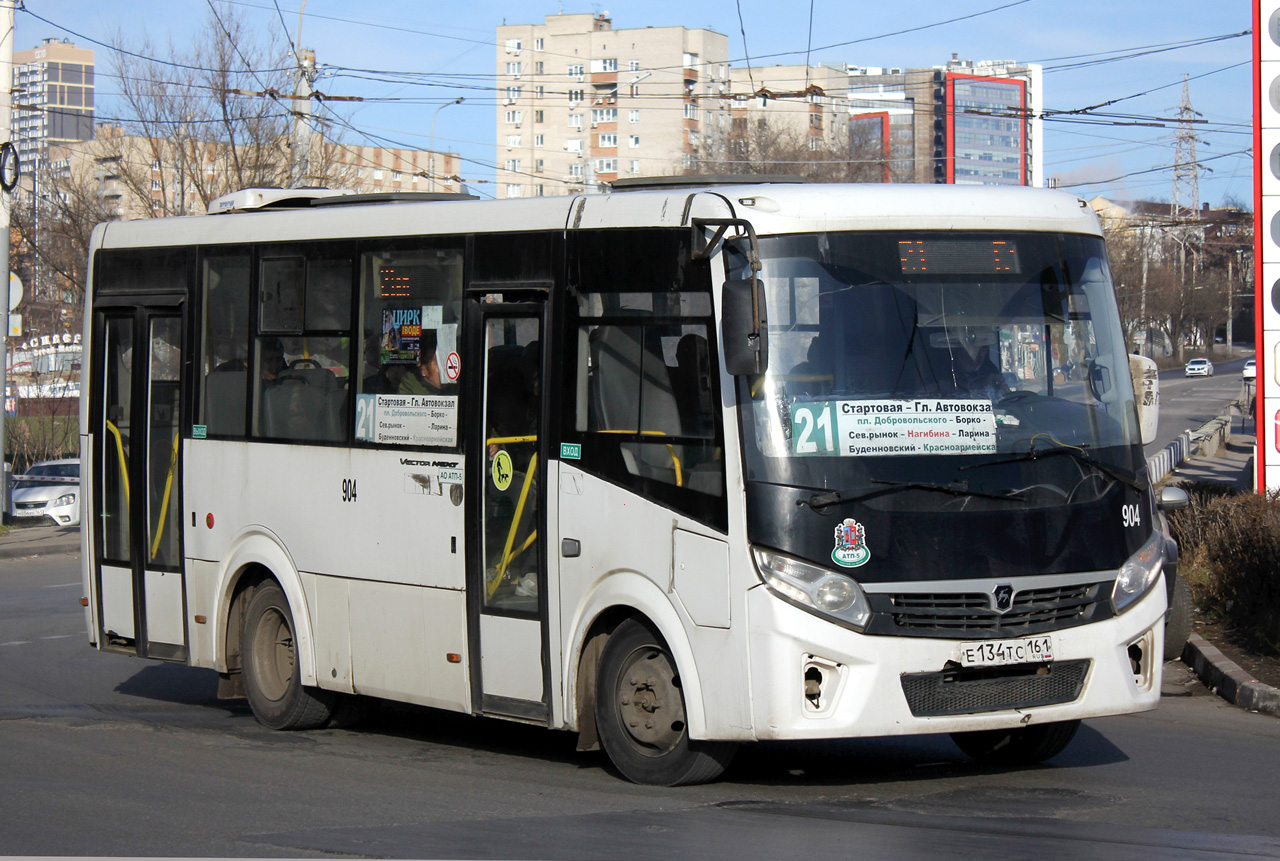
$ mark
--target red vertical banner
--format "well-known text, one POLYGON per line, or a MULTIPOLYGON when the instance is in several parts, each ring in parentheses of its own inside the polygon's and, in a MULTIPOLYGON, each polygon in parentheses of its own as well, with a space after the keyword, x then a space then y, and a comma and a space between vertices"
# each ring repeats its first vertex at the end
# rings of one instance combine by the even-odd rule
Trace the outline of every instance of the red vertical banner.
POLYGON ((1280 0, 1257 0, 1253 8, 1254 118, 1254 236, 1256 383, 1256 450, 1257 486, 1260 492, 1280 485, 1280 422, 1271 419, 1280 415, 1280 364, 1277 359, 1280 348, 1280 0))

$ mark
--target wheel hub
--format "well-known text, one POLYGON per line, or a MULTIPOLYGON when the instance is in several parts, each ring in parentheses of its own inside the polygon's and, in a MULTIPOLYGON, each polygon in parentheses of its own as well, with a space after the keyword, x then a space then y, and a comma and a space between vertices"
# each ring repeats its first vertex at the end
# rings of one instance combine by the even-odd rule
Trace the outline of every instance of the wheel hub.
POLYGON ((671 664, 662 651, 648 647, 636 651, 625 665, 618 683, 619 718, 624 729, 638 748, 647 753, 661 755, 675 748, 684 734, 682 697, 671 664))

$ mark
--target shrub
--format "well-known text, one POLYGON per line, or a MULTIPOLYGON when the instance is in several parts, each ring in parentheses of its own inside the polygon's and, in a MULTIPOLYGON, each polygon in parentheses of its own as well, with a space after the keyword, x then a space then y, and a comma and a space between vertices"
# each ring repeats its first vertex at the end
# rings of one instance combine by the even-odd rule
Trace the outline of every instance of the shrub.
POLYGON ((1184 486, 1192 499, 1189 508, 1169 514, 1170 527, 1181 548, 1179 571, 1191 588, 1197 605, 1223 618, 1257 648, 1280 654, 1280 498, 1275 494, 1262 495, 1242 492, 1221 484, 1199 483, 1184 486))

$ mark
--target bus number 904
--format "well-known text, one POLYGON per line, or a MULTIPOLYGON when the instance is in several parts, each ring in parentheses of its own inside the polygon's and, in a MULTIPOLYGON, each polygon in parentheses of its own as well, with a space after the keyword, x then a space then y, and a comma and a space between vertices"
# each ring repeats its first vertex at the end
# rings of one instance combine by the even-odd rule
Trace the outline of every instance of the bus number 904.
POLYGON ((344 503, 356 501, 357 495, 356 479, 344 479, 342 482, 342 498, 344 503))

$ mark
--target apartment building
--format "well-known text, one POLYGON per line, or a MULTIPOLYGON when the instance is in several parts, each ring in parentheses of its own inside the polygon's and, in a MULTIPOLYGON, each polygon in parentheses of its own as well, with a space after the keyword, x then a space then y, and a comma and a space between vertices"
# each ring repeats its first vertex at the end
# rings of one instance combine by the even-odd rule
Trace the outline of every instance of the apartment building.
MULTIPOLYGON (((254 176, 237 176, 226 143, 202 142, 179 148, 172 141, 128 135, 118 126, 100 125, 94 140, 52 148, 50 156, 58 182, 80 189, 90 189, 105 205, 103 215, 125 220, 162 215, 203 214, 210 200, 245 186, 287 186, 289 162, 283 139, 254 176)), ((360 193, 433 192, 466 191, 457 175, 461 165, 457 154, 318 142, 312 153, 319 183, 329 187, 347 189, 360 193)))
POLYGON ((78 47, 69 41, 47 38, 36 48, 14 52, 12 134, 25 170, 32 171, 47 153, 50 146, 88 140, 93 137, 95 83, 93 50, 78 47))
POLYGON ((547 196, 576 193, 625 176, 697 173, 704 135, 728 129, 730 81, 727 36, 710 30, 679 27, 654 27, 614 30, 608 13, 547 15, 543 24, 504 25, 497 28, 497 193, 499 197, 547 196))

